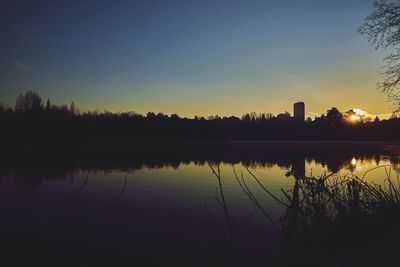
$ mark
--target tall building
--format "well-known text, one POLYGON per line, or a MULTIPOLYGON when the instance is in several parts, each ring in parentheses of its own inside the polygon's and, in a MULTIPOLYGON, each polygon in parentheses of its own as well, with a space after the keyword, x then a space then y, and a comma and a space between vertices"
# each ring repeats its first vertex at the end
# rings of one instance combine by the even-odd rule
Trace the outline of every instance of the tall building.
POLYGON ((304 102, 298 102, 294 104, 294 118, 298 120, 304 121, 305 119, 305 106, 304 102))

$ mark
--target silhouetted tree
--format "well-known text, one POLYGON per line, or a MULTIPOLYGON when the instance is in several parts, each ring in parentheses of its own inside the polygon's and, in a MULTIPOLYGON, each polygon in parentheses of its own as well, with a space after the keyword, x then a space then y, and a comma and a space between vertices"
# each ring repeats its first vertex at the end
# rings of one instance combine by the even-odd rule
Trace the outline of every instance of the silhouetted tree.
POLYGON ((282 120, 282 121, 289 120, 291 117, 290 112, 289 114, 286 110, 285 112, 277 115, 277 119, 282 120))
POLYGON ((274 117, 272 113, 265 113, 265 119, 272 119, 274 117))
POLYGON ((387 94, 389 100, 393 103, 393 107, 396 112, 400 111, 400 1, 393 1, 389 2, 384 0, 376 0, 374 3, 374 10, 371 14, 367 16, 364 22, 359 29, 359 33, 367 35, 368 41, 374 45, 376 49, 381 47, 385 49, 388 48, 395 50, 384 58, 385 66, 385 70, 383 73, 384 77, 384 81, 379 84, 379 89, 383 92, 387 94))
POLYGON ((250 115, 250 119, 253 121, 257 120, 258 117, 256 112, 251 112, 250 115))
POLYGON ((356 116, 357 115, 353 109, 351 109, 345 112, 344 113, 343 115, 344 117, 347 121, 351 121, 351 117, 354 116, 356 116))
POLYGON ((333 107, 331 109, 327 111, 327 113, 326 118, 328 122, 331 126, 335 126, 340 124, 341 123, 343 119, 343 115, 342 114, 337 108, 333 107))
POLYGON ((49 111, 50 111, 51 107, 51 102, 50 104, 49 98, 46 103, 46 110, 49 111))
MULTIPOLYGON (((133 112, 117 113, 97 111, 71 114, 75 108, 72 102, 71 106, 51 104, 49 100, 45 104, 46 112, 16 112, 10 107, 0 107, 0 118, 2 127, 9 130, 1 132, 6 137, 1 140, 26 140, 26 145, 31 145, 32 136, 36 139, 38 144, 51 146, 55 145, 82 144, 119 146, 124 144, 159 141, 165 142, 216 141, 286 141, 313 140, 317 141, 332 140, 378 140, 399 141, 400 120, 393 117, 388 120, 366 122, 362 115, 357 115, 353 110, 342 114, 335 107, 313 120, 309 119, 305 122, 295 121, 287 111, 274 117, 269 113, 257 113, 253 112, 243 115, 241 120, 234 116, 225 116, 195 117, 194 119, 182 118, 175 114, 168 116, 162 113, 156 113, 150 112, 145 116, 133 112), (353 115, 360 116, 365 123, 341 123, 346 117, 353 115)), ((31 110, 37 108, 42 108, 41 99, 35 92, 21 94, 18 98, 18 104, 15 110, 31 110)))
POLYGON ((247 121, 263 121, 268 120, 273 118, 273 114, 271 113, 261 113, 257 114, 256 112, 250 112, 252 113, 247 113, 242 115, 241 118, 242 120, 247 121))
POLYGON ((173 114, 169 117, 173 120, 178 120, 180 118, 177 114, 173 114))
POLYGON ((326 116, 325 114, 320 114, 322 115, 318 117, 318 116, 315 117, 314 122, 318 123, 322 123, 327 121, 326 116))
POLYGON ((75 104, 74 101, 72 101, 70 107, 70 112, 71 114, 75 114, 76 112, 75 104))
POLYGON ((151 112, 148 112, 146 116, 147 119, 154 119, 156 117, 155 113, 151 112))
POLYGON ((247 114, 242 115, 242 120, 245 121, 250 121, 250 117, 251 119, 250 114, 246 113, 247 114))
POLYGON ((15 110, 18 111, 27 111, 38 110, 42 109, 42 98, 34 91, 30 90, 26 92, 26 93, 18 95, 17 100, 16 98, 15 110))
POLYGON ((218 120, 222 118, 218 115, 214 115, 216 116, 210 115, 212 116, 208 116, 208 120, 218 120))

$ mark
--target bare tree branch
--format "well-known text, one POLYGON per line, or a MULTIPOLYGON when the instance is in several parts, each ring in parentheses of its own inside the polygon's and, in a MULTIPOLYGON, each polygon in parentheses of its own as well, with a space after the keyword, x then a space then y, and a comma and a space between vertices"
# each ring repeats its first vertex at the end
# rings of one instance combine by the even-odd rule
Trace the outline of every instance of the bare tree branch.
POLYGON ((383 77, 383 81, 378 83, 378 89, 387 95, 389 103, 392 103, 392 108, 394 113, 400 112, 400 2, 398 1, 389 2, 384 0, 376 0, 374 3, 374 10, 371 14, 367 16, 363 24, 359 27, 358 31, 362 34, 367 36, 368 41, 375 46, 376 49, 380 48, 394 50, 389 55, 384 58, 384 71, 381 73, 383 77))

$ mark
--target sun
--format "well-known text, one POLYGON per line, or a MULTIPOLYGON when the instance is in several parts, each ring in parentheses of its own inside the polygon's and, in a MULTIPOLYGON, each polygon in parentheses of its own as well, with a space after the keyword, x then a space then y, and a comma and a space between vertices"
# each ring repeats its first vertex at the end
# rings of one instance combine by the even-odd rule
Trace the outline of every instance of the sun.
POLYGON ((360 121, 361 117, 358 115, 351 115, 350 117, 350 121, 355 122, 360 121))
POLYGON ((350 110, 350 115, 349 113, 348 119, 350 122, 355 123, 362 121, 363 119, 364 118, 368 116, 368 113, 365 111, 361 109, 357 108, 354 108, 350 110))

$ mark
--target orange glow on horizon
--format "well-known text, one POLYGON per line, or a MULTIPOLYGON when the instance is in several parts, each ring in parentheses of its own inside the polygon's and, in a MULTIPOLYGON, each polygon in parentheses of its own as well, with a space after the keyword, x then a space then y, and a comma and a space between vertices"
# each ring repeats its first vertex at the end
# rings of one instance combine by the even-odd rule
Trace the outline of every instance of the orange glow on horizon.
POLYGON ((361 109, 357 108, 354 108, 349 111, 353 112, 349 114, 348 120, 352 123, 356 123, 361 121, 365 118, 370 118, 368 117, 372 116, 365 111, 361 109))
POLYGON ((350 117, 350 121, 355 122, 360 121, 360 119, 361 119, 359 115, 351 115, 350 117))

